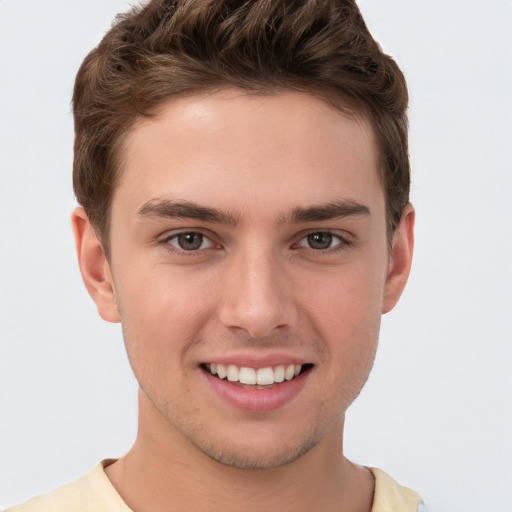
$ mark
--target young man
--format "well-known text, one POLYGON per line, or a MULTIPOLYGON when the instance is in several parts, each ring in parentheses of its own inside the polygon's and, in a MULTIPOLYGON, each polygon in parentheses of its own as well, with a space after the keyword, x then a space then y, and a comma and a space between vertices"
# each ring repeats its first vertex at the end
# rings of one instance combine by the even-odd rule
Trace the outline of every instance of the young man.
POLYGON ((412 258, 414 211, 408 200, 407 93, 403 74, 373 40, 352 0, 275 0, 231 1, 179 0, 155 1, 120 17, 98 47, 87 56, 78 74, 74 93, 75 139, 74 186, 79 204, 72 217, 82 278, 103 319, 122 324, 128 356, 139 385, 139 432, 134 446, 122 459, 102 461, 89 475, 11 511, 215 511, 223 510, 416 511, 421 499, 379 470, 356 466, 343 456, 344 413, 363 387, 375 355, 381 315, 394 307, 407 281, 412 258))

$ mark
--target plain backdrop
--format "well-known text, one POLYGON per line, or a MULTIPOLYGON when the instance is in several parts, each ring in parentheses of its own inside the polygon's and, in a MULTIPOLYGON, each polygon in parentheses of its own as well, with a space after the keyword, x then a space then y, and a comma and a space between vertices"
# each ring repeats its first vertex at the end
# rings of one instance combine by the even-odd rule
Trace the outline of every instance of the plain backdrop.
MULTIPOLYGON (((418 490, 432 512, 512 512, 512 0, 361 0, 360 5, 371 32, 404 69, 410 88, 410 129, 413 178, 412 199, 417 211, 417 245, 411 280, 396 310, 384 318, 376 365, 365 389, 346 415, 346 454, 359 463, 381 467, 402 483, 418 490)), ((84 56, 101 38, 116 13, 127 9, 126 0, 0 0, 0 507, 6 507, 82 475, 102 458, 122 455, 130 446, 136 433, 136 385, 125 356, 120 327, 102 322, 82 285, 75 259, 69 216, 74 204, 71 179, 73 137, 70 98, 75 74, 84 56)))

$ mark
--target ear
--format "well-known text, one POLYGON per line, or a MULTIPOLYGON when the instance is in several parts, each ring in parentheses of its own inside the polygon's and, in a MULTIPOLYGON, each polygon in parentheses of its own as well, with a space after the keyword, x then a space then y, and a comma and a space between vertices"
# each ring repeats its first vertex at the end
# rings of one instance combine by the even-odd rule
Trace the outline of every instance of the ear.
POLYGON ((84 283, 90 295, 96 304, 99 315, 105 320, 109 322, 120 322, 120 318, 110 266, 108 262, 102 245, 98 239, 90 223, 87 215, 82 207, 76 207, 72 214, 72 223, 79 266, 84 283))
POLYGON ((414 243, 414 231, 415 211, 410 203, 404 209, 400 222, 395 231, 393 238, 391 254, 386 277, 382 307, 382 313, 384 314, 390 311, 395 306, 399 299, 407 282, 411 267, 414 243))

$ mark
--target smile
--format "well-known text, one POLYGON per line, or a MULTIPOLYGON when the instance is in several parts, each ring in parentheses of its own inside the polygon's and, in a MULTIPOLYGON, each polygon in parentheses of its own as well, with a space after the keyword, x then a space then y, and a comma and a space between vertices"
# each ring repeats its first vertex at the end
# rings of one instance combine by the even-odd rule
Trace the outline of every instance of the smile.
POLYGON ((270 386, 274 384, 292 380, 300 375, 313 366, 310 364, 298 364, 278 365, 273 367, 255 368, 244 366, 240 367, 233 364, 224 364, 206 363, 202 367, 212 375, 230 382, 250 386, 270 386))
POLYGON ((264 413, 276 410, 292 402, 305 386, 312 372, 314 365, 310 363, 302 364, 297 364, 287 361, 287 364, 273 364, 268 361, 265 366, 257 368, 257 363, 241 362, 237 365, 227 361, 222 363, 202 363, 200 367, 210 390, 224 402, 237 409, 248 411, 252 413, 264 413))

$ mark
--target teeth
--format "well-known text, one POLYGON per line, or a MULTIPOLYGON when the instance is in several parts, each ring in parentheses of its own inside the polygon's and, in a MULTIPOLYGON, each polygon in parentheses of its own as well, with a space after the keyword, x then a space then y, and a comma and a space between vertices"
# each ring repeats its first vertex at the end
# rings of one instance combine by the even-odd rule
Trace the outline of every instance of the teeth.
POLYGON ((216 375, 221 379, 226 379, 231 382, 239 382, 245 385, 255 385, 264 386, 271 385, 275 383, 280 383, 286 380, 288 381, 299 375, 302 369, 302 365, 297 365, 291 364, 287 366, 281 365, 274 367, 268 367, 257 369, 258 370, 248 367, 239 367, 233 364, 227 365, 211 363, 205 366, 212 375, 216 375))
POLYGON ((216 366, 217 374, 220 379, 222 379, 226 378, 227 374, 226 366, 222 364, 217 364, 216 366))
POLYGON ((268 367, 259 369, 258 368, 256 380, 258 385, 269 385, 274 384, 275 380, 274 374, 274 370, 272 368, 268 367))
POLYGON ((246 367, 241 367, 240 370, 239 375, 239 379, 240 383, 248 385, 253 385, 257 383, 257 375, 256 371, 252 368, 246 367))
POLYGON ((233 365, 228 365, 227 368, 227 380, 233 382, 239 381, 239 370, 237 366, 233 365))
POLYGON ((285 367, 283 365, 276 367, 274 370, 274 381, 277 383, 283 382, 285 379, 285 367))
POLYGON ((295 366, 293 365, 289 365, 285 370, 285 379, 287 380, 291 380, 295 375, 295 366))

